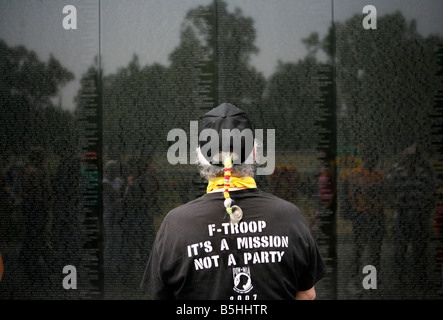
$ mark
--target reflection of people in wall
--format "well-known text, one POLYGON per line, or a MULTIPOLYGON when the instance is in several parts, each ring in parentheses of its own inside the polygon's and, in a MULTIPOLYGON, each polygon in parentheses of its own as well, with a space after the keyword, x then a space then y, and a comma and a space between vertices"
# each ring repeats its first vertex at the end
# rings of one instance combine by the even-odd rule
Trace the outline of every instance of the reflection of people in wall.
POLYGON ((81 187, 82 181, 81 162, 72 152, 68 152, 59 162, 52 178, 52 193, 53 197, 52 212, 51 245, 59 260, 59 264, 63 266, 68 264, 77 265, 79 264, 82 234, 81 219, 81 210, 82 200, 81 187))
POLYGON ((294 165, 288 166, 287 164, 282 166, 277 166, 273 172, 270 177, 270 183, 271 193, 276 196, 291 202, 295 202, 297 199, 299 187, 300 176, 296 166, 294 165))
POLYGON ((332 165, 328 165, 322 168, 317 180, 318 203, 318 207, 316 211, 315 220, 315 224, 313 228, 316 232, 320 232, 328 227, 327 225, 331 223, 330 219, 335 212, 336 204, 334 177, 334 168, 332 165))
POLYGON ((314 286, 326 273, 326 269, 303 215, 295 205, 258 189, 253 176, 256 151, 254 143, 238 136, 222 141, 222 129, 237 129, 243 133, 252 132, 252 125, 247 115, 240 109, 230 104, 225 103, 203 115, 200 125, 200 134, 204 129, 219 136, 207 141, 200 141, 198 156, 200 167, 200 172, 208 181, 207 193, 201 197, 185 204, 169 212, 159 230, 145 272, 141 286, 153 299, 230 299, 234 300, 275 299, 312 299, 316 296, 314 286))
POLYGON ((318 179, 319 197, 319 206, 323 209, 333 210, 335 203, 335 194, 333 166, 328 166, 323 168, 318 179))
POLYGON ((349 198, 351 214, 353 241, 353 256, 354 276, 358 275, 361 271, 364 265, 370 264, 376 267, 378 272, 380 269, 380 256, 382 241, 386 232, 385 223, 383 193, 383 174, 380 170, 376 170, 377 160, 377 153, 373 150, 367 150, 364 155, 362 165, 352 170, 348 177, 349 198), (363 263, 362 259, 366 248, 369 261, 363 263))
POLYGON ((47 228, 49 220, 49 210, 50 188, 49 175, 44 165, 45 158, 44 149, 36 147, 32 149, 29 155, 29 160, 26 166, 22 183, 22 201, 21 205, 25 228, 25 234, 20 254, 20 258, 23 263, 27 275, 33 280, 38 280, 39 277, 45 277, 46 263, 45 259, 47 248, 48 235, 47 228))
MULTIPOLYGON (((122 251, 125 255, 126 269, 137 273, 139 277, 143 269, 149 256, 149 253, 152 245, 151 236, 155 234, 153 215, 158 211, 156 204, 158 185, 153 173, 153 169, 147 165, 142 165, 141 160, 131 159, 127 164, 126 177, 125 179, 126 183, 123 194, 123 202, 122 200, 124 219, 122 222, 122 234, 123 238, 122 251)), ((140 281, 139 279, 136 288, 140 281)))
POLYGON ((435 200, 436 188, 436 183, 432 169, 421 153, 417 144, 414 143, 403 151, 403 158, 390 172, 389 177, 394 186, 396 198, 395 203, 394 231, 395 253, 395 264, 396 274, 401 277, 405 276, 408 245, 412 246, 411 251, 412 263, 415 277, 418 284, 423 284, 426 280, 426 267, 427 263, 425 254, 430 230, 430 216, 433 210, 435 200))
POLYGON ((121 189, 123 181, 120 172, 120 165, 117 161, 109 160, 105 165, 103 172, 104 177, 103 182, 103 213, 104 235, 104 258, 105 280, 105 287, 116 281, 116 276, 122 263, 120 255, 120 251, 122 244, 122 229, 120 224, 123 214, 121 198, 121 189))
POLYGON ((352 170, 360 166, 361 166, 361 157, 357 157, 353 155, 344 155, 339 158, 339 163, 340 171, 338 177, 339 181, 338 186, 339 190, 337 192, 344 196, 340 196, 340 203, 339 212, 341 217, 348 220, 352 219, 354 215, 354 211, 350 202, 349 193, 349 177, 352 170))
POLYGON ((441 280, 441 286, 438 292, 441 295, 443 295, 443 187, 440 187, 436 203, 437 205, 437 215, 434 222, 434 230, 437 241, 437 263, 439 264, 439 268, 441 275, 440 282, 441 280))

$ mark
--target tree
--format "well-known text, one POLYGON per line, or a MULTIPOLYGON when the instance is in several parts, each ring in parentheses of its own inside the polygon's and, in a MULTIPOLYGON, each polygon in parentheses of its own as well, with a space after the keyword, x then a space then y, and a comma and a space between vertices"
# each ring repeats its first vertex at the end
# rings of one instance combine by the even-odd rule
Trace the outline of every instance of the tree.
POLYGON ((430 115, 434 113, 434 98, 438 84, 436 77, 438 66, 435 50, 442 44, 442 39, 435 36, 424 37, 417 32, 415 20, 408 22, 400 12, 377 18, 378 30, 366 30, 361 27, 361 15, 357 15, 343 22, 336 22, 335 28, 331 28, 323 43, 323 49, 336 63, 337 110, 338 117, 337 122, 338 141, 343 145, 356 145, 361 143, 366 147, 376 147, 380 153, 400 152, 413 141, 418 142, 425 148, 431 145, 430 115), (330 38, 335 40, 335 53, 329 44, 330 38))
POLYGON ((103 124, 104 152, 109 158, 118 159, 121 155, 128 156, 146 157, 152 154, 155 150, 159 151, 166 147, 166 136, 168 128, 165 124, 172 116, 166 111, 172 106, 171 87, 169 79, 170 75, 166 67, 156 64, 141 68, 136 54, 126 67, 119 69, 116 74, 106 76, 103 80, 103 124))
POLYGON ((263 99, 263 109, 267 109, 266 119, 276 130, 277 150, 282 150, 293 153, 305 153, 323 151, 328 153, 328 157, 332 156, 335 147, 334 108, 332 80, 332 65, 330 61, 324 62, 319 62, 316 57, 316 53, 323 45, 319 38, 318 33, 313 33, 301 41, 307 48, 308 53, 306 57, 296 62, 287 62, 279 61, 275 71, 268 80, 263 99))
POLYGON ((236 103, 247 111, 258 110, 265 82, 264 77, 249 65, 250 55, 258 51, 254 44, 255 32, 252 19, 244 17, 239 9, 232 13, 228 12, 224 2, 217 1, 209 5, 193 8, 187 14, 182 24, 180 34, 180 43, 169 55, 170 66, 166 67, 158 64, 140 66, 138 58, 135 54, 127 66, 121 68, 115 73, 103 78, 103 133, 105 154, 114 159, 142 152, 150 155, 155 151, 159 152, 166 151, 168 147, 166 137, 169 130, 177 127, 188 130, 190 121, 198 120, 200 116, 222 101, 236 103))
MULTIPOLYGON (((178 77, 185 76, 192 73, 195 77, 191 84, 195 92, 201 85, 202 75, 211 74, 212 86, 209 92, 213 99, 214 106, 224 102, 229 102, 237 105, 248 111, 256 111, 265 86, 265 80, 262 74, 249 64, 251 55, 258 53, 258 49, 254 44, 256 36, 253 18, 245 17, 240 9, 236 8, 233 12, 229 12, 225 1, 215 1, 206 6, 200 6, 189 11, 182 25, 181 40, 180 44, 170 56, 171 66, 178 77), (181 69, 191 71, 182 74, 181 69), (203 67, 199 70, 195 67, 199 65, 203 67), (200 75, 195 73, 200 70, 200 75)), ((197 110, 199 115, 204 110, 197 110)))
POLYGON ((256 33, 253 19, 249 17, 245 17, 240 9, 236 8, 232 13, 227 10, 227 4, 221 1, 217 3, 216 13, 218 25, 214 33, 216 37, 216 57, 218 80, 217 86, 219 103, 227 101, 242 107, 247 111, 257 111, 256 106, 260 103, 265 85, 265 80, 263 75, 250 65, 250 60, 252 55, 258 53, 259 49, 255 46, 256 33))
POLYGON ((58 90, 68 82, 74 79, 74 75, 62 66, 56 58, 51 54, 47 62, 40 61, 35 52, 27 49, 23 46, 9 47, 4 41, 0 39, 0 102, 1 106, 0 129, 0 143, 2 150, 10 150, 15 153, 22 153, 32 146, 38 145, 55 149, 51 141, 57 140, 59 136, 66 134, 66 130, 69 126, 61 127, 63 123, 57 122, 62 118, 69 123, 72 119, 69 114, 63 111, 52 103, 51 99, 57 96, 58 90))

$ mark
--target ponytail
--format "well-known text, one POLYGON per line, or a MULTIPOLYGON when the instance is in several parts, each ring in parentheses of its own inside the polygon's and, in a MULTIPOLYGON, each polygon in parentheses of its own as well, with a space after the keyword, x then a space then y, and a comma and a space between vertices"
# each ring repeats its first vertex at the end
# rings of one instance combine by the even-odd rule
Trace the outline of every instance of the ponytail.
POLYGON ((224 201, 224 205, 228 214, 230 218, 230 222, 234 225, 238 223, 242 219, 243 215, 242 209, 236 205, 232 206, 233 201, 230 197, 229 191, 231 178, 232 164, 233 166, 232 160, 232 156, 233 155, 229 154, 224 157, 223 161, 224 167, 224 192, 223 192, 225 200, 224 201))

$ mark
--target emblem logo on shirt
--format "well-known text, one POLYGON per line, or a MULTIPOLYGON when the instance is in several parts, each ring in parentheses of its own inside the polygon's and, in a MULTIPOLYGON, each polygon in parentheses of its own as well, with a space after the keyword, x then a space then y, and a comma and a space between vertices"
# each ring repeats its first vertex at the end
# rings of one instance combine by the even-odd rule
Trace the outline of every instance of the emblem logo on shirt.
POLYGON ((238 293, 242 294, 247 293, 253 288, 251 279, 250 268, 248 267, 237 267, 233 268, 233 277, 234 285, 233 289, 238 293))

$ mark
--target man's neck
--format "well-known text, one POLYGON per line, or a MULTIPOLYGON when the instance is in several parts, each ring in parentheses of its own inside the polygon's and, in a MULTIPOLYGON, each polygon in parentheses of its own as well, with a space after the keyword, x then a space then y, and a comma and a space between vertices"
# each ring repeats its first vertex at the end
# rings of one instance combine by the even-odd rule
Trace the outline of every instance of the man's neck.
MULTIPOLYGON (((229 190, 229 192, 233 191, 236 191, 246 189, 248 188, 242 187, 236 187, 234 188, 229 188, 228 192, 229 190)), ((225 190, 221 188, 222 189, 216 189, 209 192, 210 193, 222 192, 225 190)))

